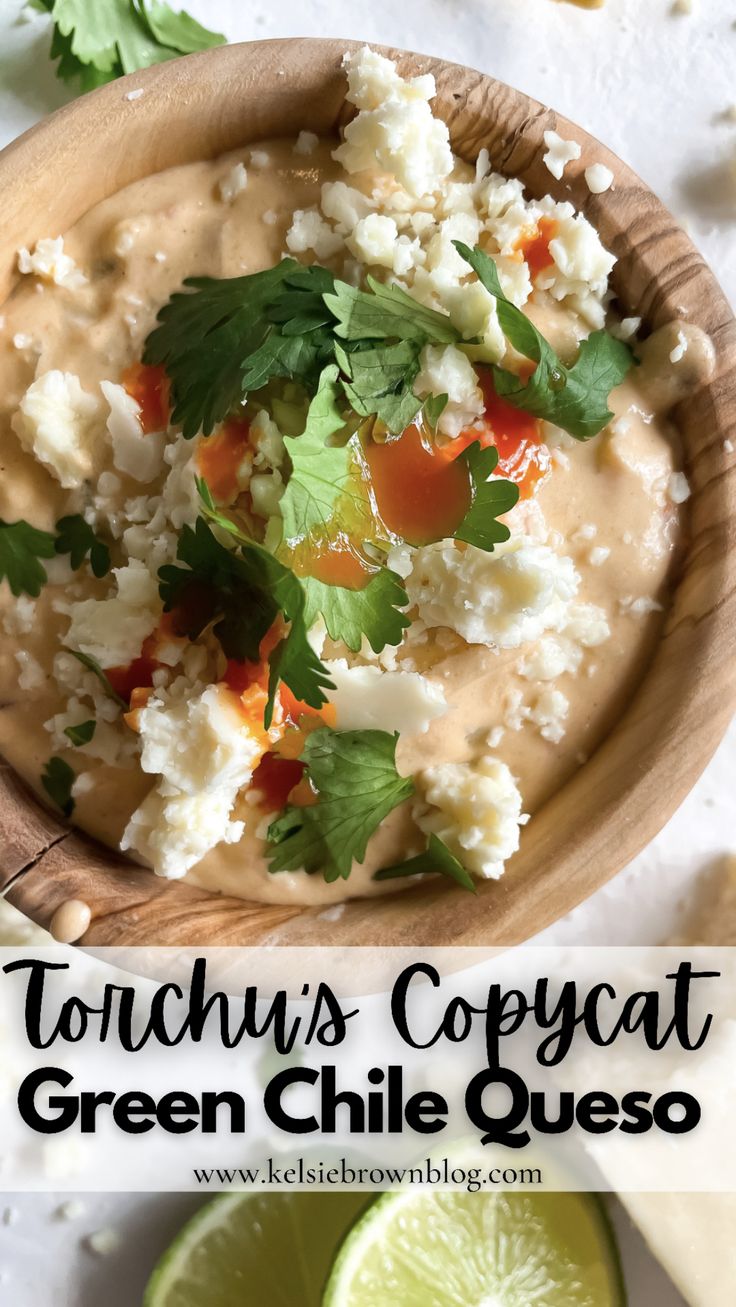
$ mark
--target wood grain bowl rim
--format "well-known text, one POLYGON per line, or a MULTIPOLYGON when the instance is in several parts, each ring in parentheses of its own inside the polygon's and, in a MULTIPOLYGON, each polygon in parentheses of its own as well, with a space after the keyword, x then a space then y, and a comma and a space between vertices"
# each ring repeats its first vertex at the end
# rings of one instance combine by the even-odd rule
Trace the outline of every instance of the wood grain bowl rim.
MULTIPOLYGON (((653 327, 682 316, 706 329, 717 347, 717 375, 678 409, 691 485, 689 546, 661 641, 638 689, 616 727, 582 768, 536 813, 503 880, 481 884, 477 898, 429 881, 399 895, 349 902, 337 921, 324 918, 324 909, 255 904, 208 893, 188 884, 164 882, 60 822, 38 803, 7 766, 0 767, 0 884, 11 902, 44 926, 65 898, 90 901, 94 919, 84 942, 93 945, 317 944, 331 946, 373 945, 512 944, 527 938, 574 907, 629 861, 663 826, 701 773, 726 729, 736 698, 732 650, 736 623, 736 466, 728 464, 723 441, 736 441, 736 322, 709 268, 660 201, 622 161, 575 125, 528 97, 473 69, 404 51, 374 46, 397 60, 402 73, 434 72, 439 87, 435 107, 448 123, 457 151, 473 162, 481 146, 488 146, 494 169, 522 178, 531 194, 570 200, 596 224, 604 242, 619 257, 612 281, 623 306, 653 327), (550 128, 581 143, 582 155, 556 183, 542 163, 543 133, 550 128), (588 192, 583 170, 596 161, 614 171, 615 189, 597 197, 588 192)), ((169 165, 212 156, 264 137, 299 130, 334 131, 345 118, 343 56, 357 42, 289 39, 228 46, 151 68, 78 99, 36 126, 0 154, 0 185, 5 209, 0 247, 0 302, 16 282, 15 255, 19 246, 68 228, 89 207, 129 182, 169 165), (127 101, 131 88, 144 94, 127 101)))

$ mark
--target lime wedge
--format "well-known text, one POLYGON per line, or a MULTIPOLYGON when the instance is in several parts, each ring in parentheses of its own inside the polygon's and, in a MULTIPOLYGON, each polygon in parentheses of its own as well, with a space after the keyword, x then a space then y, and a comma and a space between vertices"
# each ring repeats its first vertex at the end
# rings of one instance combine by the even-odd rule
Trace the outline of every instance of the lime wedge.
POLYGON ((188 1223, 156 1267, 146 1290, 142 1307, 319 1307, 327 1274, 341 1239, 370 1199, 364 1194, 347 1192, 322 1194, 314 1192, 287 1194, 240 1194, 223 1196, 209 1203, 188 1223))
POLYGON ((434 1190, 389 1193, 381 1197, 354 1226, 337 1256, 323 1300, 324 1307, 493 1307, 622 1307, 626 1300, 614 1237, 598 1199, 586 1194, 473 1193, 434 1190))

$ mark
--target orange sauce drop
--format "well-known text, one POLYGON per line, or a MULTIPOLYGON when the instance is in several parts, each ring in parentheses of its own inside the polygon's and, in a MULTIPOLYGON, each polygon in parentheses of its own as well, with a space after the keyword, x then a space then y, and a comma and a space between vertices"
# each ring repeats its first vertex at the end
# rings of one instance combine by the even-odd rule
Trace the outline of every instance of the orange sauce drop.
POLYGON ((386 526, 397 535, 414 545, 423 545, 453 535, 468 510, 471 500, 471 484, 468 470, 464 463, 446 457, 439 451, 424 444, 420 428, 413 423, 397 438, 382 443, 370 442, 365 450, 378 510, 386 526))
POLYGON ((140 688, 147 688, 153 686, 153 675, 158 666, 156 660, 142 652, 140 656, 132 661, 127 665, 110 668, 105 670, 106 677, 113 689, 126 703, 130 704, 134 691, 140 688))
POLYGON ((463 432, 442 451, 453 460, 475 441, 479 441, 482 447, 495 446, 499 455, 499 461, 494 475, 507 478, 517 484, 522 498, 529 498, 535 493, 552 468, 550 453, 541 436, 541 422, 532 415, 517 408, 496 394, 490 369, 479 369, 479 379, 485 402, 484 414, 477 427, 463 432))
POLYGON ((216 503, 227 506, 235 501, 242 491, 238 475, 244 459, 249 449, 250 435, 250 425, 246 418, 229 418, 217 432, 201 441, 197 451, 197 463, 200 474, 206 482, 216 503))
POLYGON ((123 372, 121 380, 126 391, 140 406, 139 420, 144 434, 165 430, 168 425, 170 416, 169 380, 164 368, 136 362, 131 365, 123 372))
POLYGON ((530 275, 533 281, 538 274, 554 262, 549 247, 551 242, 557 234, 558 228, 557 220, 543 215, 539 220, 535 227, 517 241, 514 248, 520 251, 529 268, 530 275))

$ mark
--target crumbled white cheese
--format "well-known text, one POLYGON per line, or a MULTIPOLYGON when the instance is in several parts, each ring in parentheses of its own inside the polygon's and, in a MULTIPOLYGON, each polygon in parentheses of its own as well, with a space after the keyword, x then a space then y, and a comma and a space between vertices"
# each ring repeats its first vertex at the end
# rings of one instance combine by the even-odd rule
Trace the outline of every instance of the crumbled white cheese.
POLYGON ((121 471, 142 482, 152 482, 159 473, 163 465, 163 452, 166 435, 162 432, 152 432, 144 434, 139 418, 140 406, 122 386, 109 381, 101 381, 101 390, 109 406, 109 413, 106 424, 112 443, 114 465, 121 471))
POLYGON ((415 394, 420 397, 428 395, 448 395, 448 401, 438 421, 438 431, 450 437, 456 437, 484 413, 485 402, 475 370, 465 354, 454 346, 426 345, 420 357, 420 371, 414 383, 415 394))
POLYGON ((306 156, 313 154, 319 143, 319 138, 314 132, 303 130, 299 132, 294 147, 294 153, 306 156))
POLYGON ((648 615, 655 612, 662 611, 663 605, 654 599, 648 596, 641 596, 637 597, 629 595, 622 597, 619 601, 619 609, 623 613, 638 617, 648 615))
POLYGON ((102 405, 100 400, 83 389, 76 375, 55 370, 40 375, 28 388, 12 421, 12 427, 24 448, 47 467, 65 489, 75 488, 91 475, 99 459, 99 435, 102 417, 102 405))
POLYGON ((538 277, 538 286, 548 288, 555 298, 592 292, 596 295, 605 294, 609 275, 616 261, 615 256, 605 249, 596 230, 583 215, 579 214, 571 218, 561 220, 558 225, 558 232, 548 245, 556 270, 538 277))
POLYGON ((726 454, 732 454, 735 447, 733 441, 727 438, 723 442, 723 452, 726 454))
POLYGON ((31 274, 50 284, 55 284, 68 289, 77 289, 86 284, 87 279, 70 256, 64 252, 64 239, 60 236, 54 239, 49 238, 38 240, 32 252, 24 247, 19 250, 17 263, 19 271, 23 274, 31 274))
POLYGON ((373 169, 391 174, 402 187, 412 195, 421 196, 437 191, 452 171, 454 164, 447 126, 432 115, 429 103, 436 91, 434 79, 431 74, 403 80, 390 60, 366 47, 352 55, 346 56, 348 83, 347 100, 358 108, 358 115, 345 127, 343 143, 332 155, 351 174, 373 169))
POLYGON ((473 765, 466 763, 446 763, 430 767, 419 773, 416 779, 418 789, 429 809, 417 802, 414 813, 416 822, 424 832, 437 834, 467 869, 477 876, 496 879, 503 874, 505 861, 519 848, 519 827, 523 824, 521 794, 507 765, 490 756, 473 765))
POLYGON ((447 705, 442 687, 416 672, 400 671, 385 671, 373 666, 349 666, 344 659, 325 662, 330 679, 334 682, 335 689, 326 691, 329 701, 335 706, 337 717, 337 728, 343 730, 374 729, 412 735, 426 732, 431 722, 446 711, 447 705))
POLYGON ((266 745, 265 736, 253 734, 222 686, 211 685, 194 696, 178 695, 175 687, 167 694, 153 698, 140 710, 138 724, 142 744, 141 763, 143 771, 161 776, 157 785, 134 813, 124 833, 120 848, 134 851, 144 858, 158 875, 173 879, 181 877, 218 842, 237 843, 243 832, 243 823, 229 818, 237 793, 249 781, 266 745))
POLYGON ((71 623, 64 642, 71 647, 95 659, 104 668, 126 665, 139 655, 143 642, 157 624, 161 610, 157 580, 140 561, 132 558, 124 568, 112 569, 118 590, 114 596, 100 600, 92 599, 81 600, 70 605, 71 623))
POLYGON ((14 599, 12 606, 5 615, 3 621, 3 628, 6 634, 13 636, 28 634, 33 628, 36 618, 36 612, 37 604, 35 600, 26 595, 21 595, 14 599))
POLYGON ((259 149, 252 149, 249 155, 249 159, 252 166, 257 169, 262 169, 267 168, 270 164, 271 158, 267 151, 259 149))
POLYGON ((535 681, 552 681, 564 674, 576 674, 582 660, 582 649, 574 642, 565 638, 543 637, 518 664, 518 673, 525 679, 535 681))
POLYGON ((677 504, 683 503, 691 496, 691 490, 686 475, 682 472, 675 472, 670 475, 667 485, 667 494, 672 503, 677 504))
POLYGON ((360 220, 374 210, 370 200, 358 190, 341 181, 322 183, 320 206, 324 216, 334 222, 339 231, 346 233, 352 231, 360 220))
POLYGON ((609 331, 615 338, 624 342, 628 342, 635 337, 642 325, 642 317, 631 316, 623 319, 619 322, 614 322, 609 326, 609 331))
POLYGON ((468 284, 447 289, 441 297, 453 324, 467 340, 480 338, 491 359, 496 362, 500 361, 506 349, 505 337, 498 321, 496 300, 478 280, 468 284))
POLYGON ((284 483, 281 473, 277 470, 260 473, 254 473, 250 478, 249 489, 253 509, 256 515, 266 520, 280 513, 280 502, 284 492, 284 483))
POLYGON ((589 555, 589 561, 592 567, 599 567, 603 565, 610 555, 611 549, 605 546, 596 546, 591 551, 589 555))
POLYGON ((286 244, 291 253, 303 253, 312 250, 318 259, 328 259, 343 249, 343 240, 320 215, 315 208, 311 210, 296 210, 293 216, 292 223, 286 237, 286 244))
POLYGON ((72 1199, 61 1204, 54 1213, 59 1221, 69 1222, 81 1219, 85 1216, 87 1210, 85 1204, 79 1200, 72 1199))
POLYGON ((611 633, 605 612, 598 606, 587 603, 572 603, 567 607, 562 633, 565 637, 587 648, 597 647, 608 639, 611 633))
POLYGON ((580 580, 571 558, 557 554, 548 546, 525 540, 488 553, 471 545, 463 547, 450 540, 417 549, 412 558, 413 568, 407 580, 408 597, 427 626, 450 627, 469 643, 501 648, 514 648, 541 637, 546 631, 563 629, 567 618, 568 606, 578 591, 580 580))
POLYGON ((354 256, 368 266, 379 266, 392 269, 394 264, 394 255, 398 234, 396 222, 391 217, 374 212, 358 220, 346 243, 354 256))
POLYGON ((537 697, 529 712, 529 718, 539 729, 541 736, 551 743, 559 743, 564 736, 566 719, 569 711, 569 701, 565 695, 557 689, 548 687, 537 697))
POLYGON ((679 363, 684 357, 688 349, 688 340, 682 329, 678 329, 676 344, 669 354, 670 362, 674 364, 679 363))
POLYGON ((613 171, 603 164, 594 164, 585 169, 585 178, 589 191, 593 194, 601 194, 609 190, 613 184, 614 176, 613 171))
POLYGON ((581 158, 581 147, 577 142, 563 139, 556 131, 549 130, 544 132, 544 142, 547 147, 546 152, 543 156, 543 161, 548 170, 557 180, 561 180, 566 166, 571 162, 581 158))
POLYGON ((43 668, 35 657, 26 650, 17 650, 14 656, 19 668, 18 683, 20 690, 29 691, 39 689, 44 685, 46 678, 43 668))
POLYGON ((231 169, 218 183, 218 191, 221 198, 225 203, 232 203, 239 194, 246 189, 248 179, 246 167, 242 162, 238 162, 231 169))

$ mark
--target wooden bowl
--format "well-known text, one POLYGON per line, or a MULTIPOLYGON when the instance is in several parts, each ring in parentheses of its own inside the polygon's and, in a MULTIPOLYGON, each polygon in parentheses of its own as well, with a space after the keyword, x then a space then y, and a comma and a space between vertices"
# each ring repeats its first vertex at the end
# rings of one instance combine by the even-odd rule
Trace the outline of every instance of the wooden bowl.
MULTIPOLYGON (((736 441, 736 323, 717 282, 687 237, 643 182, 597 141, 530 98, 474 70, 405 52, 386 50, 405 74, 432 71, 439 87, 435 108, 448 123, 456 152, 472 162, 485 145, 496 169, 522 179, 532 194, 571 200, 590 217, 617 258, 613 284, 626 311, 641 315, 650 328, 683 317, 710 333, 718 354, 713 381, 692 395, 676 414, 686 448, 686 470, 694 493, 689 503, 689 542, 662 640, 626 713, 589 761, 535 816, 502 881, 482 884, 476 899, 442 883, 424 883, 398 895, 351 902, 336 922, 320 918, 320 909, 258 905, 158 879, 57 821, 30 796, 6 766, 0 775, 0 885, 14 904, 44 926, 65 898, 86 899, 93 911, 88 944, 508 944, 521 941, 571 909, 615 873, 657 833, 685 796, 708 761, 728 724, 736 691, 732 650, 736 633, 736 460, 727 456, 724 440, 736 441), (543 133, 549 128, 581 143, 582 155, 557 184, 542 163, 543 133), (615 173, 615 188, 602 196, 590 195, 582 173, 591 162, 605 162, 615 173)), ((161 65, 85 96, 50 117, 0 154, 3 219, 0 234, 0 302, 13 289, 17 247, 67 229, 91 206, 135 179, 161 169, 217 154, 265 137, 306 129, 334 133, 345 116, 342 57, 350 42, 298 39, 235 45, 161 65), (128 90, 141 87, 144 95, 127 101, 128 90)))

